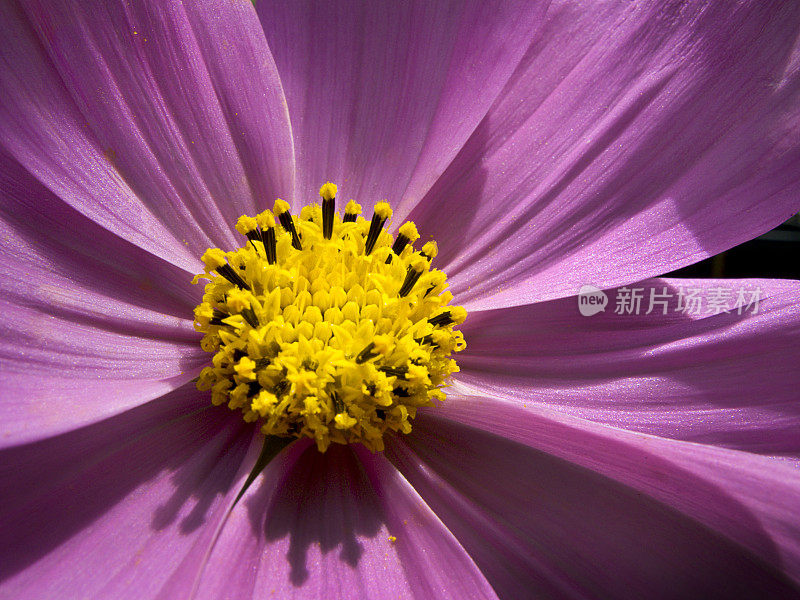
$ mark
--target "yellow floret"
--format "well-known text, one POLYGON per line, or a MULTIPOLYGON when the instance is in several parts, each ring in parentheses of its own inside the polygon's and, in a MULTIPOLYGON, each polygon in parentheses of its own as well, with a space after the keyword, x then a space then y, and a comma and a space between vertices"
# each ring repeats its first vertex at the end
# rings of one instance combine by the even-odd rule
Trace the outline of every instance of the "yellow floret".
POLYGON ((428 269, 428 262, 423 256, 419 255, 414 255, 409 261, 409 266, 414 270, 419 272, 428 269))
POLYGON ((227 305, 230 310, 236 312, 240 312, 251 307, 250 297, 252 297, 250 293, 236 288, 232 288, 227 295, 227 305))
POLYGON ((345 413, 340 413, 335 416, 335 421, 337 428, 342 429, 350 429, 358 423, 358 420, 352 417, 345 413))

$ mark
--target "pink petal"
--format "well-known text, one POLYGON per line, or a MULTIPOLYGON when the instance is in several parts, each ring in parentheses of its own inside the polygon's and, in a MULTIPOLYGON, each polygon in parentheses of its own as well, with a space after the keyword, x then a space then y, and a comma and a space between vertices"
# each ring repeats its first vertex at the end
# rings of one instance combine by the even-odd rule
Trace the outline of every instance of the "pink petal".
POLYGON ((252 6, 246 2, 210 1, 186 7, 174 0, 135 6, 123 1, 24 2, 24 12, 13 4, 3 3, 0 34, 7 42, 0 51, 0 93, 5 99, 0 111, 0 144, 55 194, 89 218, 160 257, 191 271, 197 268, 197 258, 209 245, 233 245, 232 227, 238 216, 264 206, 265 198, 291 193, 293 161, 288 119, 280 83, 252 6))
POLYGON ((366 471, 350 448, 334 445, 323 455, 305 441, 296 443, 269 464, 262 477, 243 497, 230 514, 209 557, 197 586, 197 598, 260 598, 272 596, 283 598, 390 598, 493 597, 491 590, 464 552, 408 486, 388 482, 393 469, 379 458, 368 459, 366 471), (380 494, 397 493, 391 500, 392 509, 387 513, 380 494), (441 588, 442 583, 451 581, 456 576, 464 577, 461 584, 451 588, 441 588), (454 569, 452 574, 443 573, 437 565, 438 561, 454 569), (400 517, 419 520, 410 524, 397 522, 400 517), (468 592, 466 596, 459 596, 459 590, 468 592))
MULTIPOLYGON (((800 504, 800 475, 791 463, 744 452, 699 444, 663 439, 613 428, 538 408, 526 409, 492 399, 461 397, 453 399, 429 427, 442 428, 447 420, 467 425, 470 437, 474 427, 549 454, 614 480, 676 510, 743 548, 749 553, 749 567, 738 575, 721 567, 720 575, 746 586, 747 581, 774 580, 764 562, 784 572, 797 584, 800 580, 800 529, 796 517, 800 504)), ((772 597, 745 593, 733 597, 772 597)), ((434 509, 438 510, 426 493, 421 494, 434 509)), ((421 489, 412 477, 408 478, 415 487, 421 489)), ((646 497, 636 494, 646 503, 646 497)))
POLYGON ((578 312, 578 298, 574 297, 519 307, 471 313, 462 328, 469 346, 459 357, 458 389, 505 398, 514 403, 545 406, 593 421, 665 437, 715 444, 763 453, 800 455, 800 282, 782 280, 701 280, 655 279, 629 286, 643 295, 640 314, 617 314, 621 290, 608 291, 609 304, 605 312, 585 317, 578 312), (758 290, 761 299, 753 306, 715 314, 714 299, 726 295, 729 307, 735 306, 739 289, 746 291, 745 303, 758 290), (680 290, 687 296, 694 294, 704 302, 698 314, 676 311, 680 290), (664 315, 659 300, 668 302, 664 315), (648 315, 651 294, 654 310, 648 315))
POLYGON ((800 177, 800 43, 800 4, 710 1, 685 4, 563 1, 551 6, 544 28, 502 93, 452 164, 411 215, 425 235, 432 234, 441 246, 440 263, 451 278, 453 292, 469 307, 501 307, 568 295, 586 282, 609 288, 658 275, 700 260, 763 233, 800 210, 796 194, 800 177))
POLYGON ((467 139, 506 83, 541 23, 546 1, 485 4, 473 2, 288 2, 259 0, 256 5, 285 89, 297 154, 297 205, 313 201, 321 184, 329 180, 339 183, 342 198, 354 197, 368 209, 376 202, 388 197, 398 209, 396 221, 424 196, 467 139))
POLYGON ((415 598, 496 598, 495 593, 477 567, 458 541, 402 475, 381 453, 371 453, 357 445, 356 451, 382 504, 388 529, 395 537, 400 560, 404 567, 415 598))
MULTIPOLYGON (((530 414, 513 407, 494 409, 495 402, 448 401, 448 411, 432 411, 415 419, 415 432, 391 442, 387 455, 465 547, 502 598, 790 598, 799 591, 779 570, 783 556, 767 532, 759 527, 757 512, 734 497, 717 480, 712 484, 644 450, 618 443, 612 448, 577 428, 570 437, 556 440, 555 426, 548 432, 546 453, 532 431, 548 427, 546 419, 534 420, 530 414), (617 459, 614 474, 633 481, 642 471, 660 479, 665 494, 655 499, 639 492, 641 486, 621 484, 605 472, 598 473, 549 454, 549 442, 573 456, 575 439, 583 442, 581 464, 617 459), (746 549, 669 504, 666 490, 685 499, 681 507, 701 499, 704 508, 760 547, 746 549), (446 414, 471 425, 467 426, 443 419, 446 414), (484 420, 495 435, 481 431, 484 420)), ((795 474, 793 492, 796 500, 799 480, 795 474)))
POLYGON ((211 407, 189 386, 151 403, 108 420, 49 439, 0 452, 2 495, 0 561, 0 596, 19 598, 153 598, 162 593, 168 598, 187 597, 197 563, 207 549, 218 524, 229 509, 261 446, 253 443, 252 428, 243 425, 241 418, 222 408, 211 407), (185 581, 178 588, 171 587, 183 573, 185 581))
POLYGON ((202 290, 189 285, 189 274, 114 235, 66 205, 11 160, 0 160, 0 253, 5 258, 0 265, 0 364, 0 382, 4 391, 0 409, 5 427, 0 446, 30 441, 69 430, 112 415, 159 396, 194 378, 207 356, 199 347, 199 336, 191 327, 192 309, 202 290))

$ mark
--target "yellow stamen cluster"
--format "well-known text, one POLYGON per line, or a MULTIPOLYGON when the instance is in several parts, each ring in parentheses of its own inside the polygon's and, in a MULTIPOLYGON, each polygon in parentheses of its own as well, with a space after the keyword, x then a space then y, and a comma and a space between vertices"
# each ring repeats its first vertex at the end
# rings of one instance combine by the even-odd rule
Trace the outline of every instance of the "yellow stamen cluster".
POLYGON ((360 215, 361 206, 351 200, 342 219, 334 211, 336 186, 328 182, 319 190, 323 203, 304 207, 298 218, 291 216, 289 204, 279 199, 273 208, 254 217, 242 216, 235 227, 249 242, 233 253, 211 248, 204 255, 205 273, 194 277, 208 279, 202 303, 195 309, 195 329, 205 334, 200 345, 213 354, 212 365, 203 370, 196 385, 202 390, 211 390, 212 403, 243 411, 245 421, 261 421, 262 431, 269 436, 313 438, 321 452, 332 443, 362 443, 375 452, 383 449, 383 434, 388 430, 409 433, 417 408, 445 399, 442 389, 449 375, 459 369, 449 355, 466 347, 462 334, 452 329, 467 317, 464 308, 450 305, 445 273, 430 267, 437 250, 435 242, 427 242, 419 252, 412 245, 419 236, 413 223, 401 224, 396 241, 383 227, 392 214, 387 202, 377 203, 371 222, 360 215))

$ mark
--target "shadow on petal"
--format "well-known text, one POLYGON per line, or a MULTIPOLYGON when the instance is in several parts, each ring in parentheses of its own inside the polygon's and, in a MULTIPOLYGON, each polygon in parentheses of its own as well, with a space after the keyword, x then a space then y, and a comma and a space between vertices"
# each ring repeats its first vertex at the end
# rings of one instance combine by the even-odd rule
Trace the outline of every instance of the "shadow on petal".
POLYGON ((323 556, 338 549, 338 560, 347 568, 356 570, 365 552, 361 539, 375 537, 381 529, 385 520, 371 484, 353 451, 344 445, 332 444, 324 454, 317 451, 316 446, 310 445, 299 457, 278 489, 264 485, 246 502, 252 527, 259 537, 263 534, 268 544, 288 537, 288 550, 286 556, 290 566, 290 581, 295 586, 302 586, 309 577, 308 553, 311 547, 316 545, 323 556), (265 512, 264 506, 269 494, 273 496, 265 512))
MULTIPOLYGON (((390 440, 386 454, 465 547, 502 598, 582 598, 586 597, 671 599, 678 598, 797 598, 798 589, 779 571, 781 563, 776 548, 763 529, 757 542, 768 562, 677 511, 633 489, 594 472, 548 454, 480 430, 425 413, 417 418, 411 435, 390 440)), ((674 477, 686 489, 674 489, 702 502, 711 502, 731 520, 756 533, 761 529, 753 515, 721 490, 685 472, 655 456, 620 444, 618 451, 640 469, 661 473, 665 480, 674 477)))
MULTIPOLYGON (((469 249, 474 240, 474 235, 466 235, 472 228, 483 200, 487 176, 481 162, 487 143, 488 129, 479 125, 471 135, 469 148, 471 160, 452 163, 448 168, 448 176, 456 179, 464 184, 457 195, 451 198, 446 195, 445 185, 441 179, 436 181, 426 195, 411 211, 407 218, 415 222, 422 237, 415 245, 419 248, 432 238, 437 242, 439 253, 434 261, 437 266, 448 265, 469 249)), ((494 223, 487 223, 485 227, 491 227, 494 223)))
MULTIPOLYGON (((209 406, 190 383, 158 399, 114 417, 46 440, 5 450, 0 455, 0 496, 4 499, 1 511, 0 579, 5 579, 35 564, 31 573, 57 578, 70 569, 85 568, 84 562, 93 563, 98 570, 109 567, 109 580, 120 566, 128 563, 139 547, 144 548, 150 537, 186 535, 202 526, 213 504, 230 490, 252 437, 252 429, 242 425, 241 419, 209 406), (108 552, 98 549, 110 543, 113 548, 108 552), (82 547, 85 553, 70 551, 70 547, 82 547)), ((173 558, 179 558, 174 548, 173 558)))

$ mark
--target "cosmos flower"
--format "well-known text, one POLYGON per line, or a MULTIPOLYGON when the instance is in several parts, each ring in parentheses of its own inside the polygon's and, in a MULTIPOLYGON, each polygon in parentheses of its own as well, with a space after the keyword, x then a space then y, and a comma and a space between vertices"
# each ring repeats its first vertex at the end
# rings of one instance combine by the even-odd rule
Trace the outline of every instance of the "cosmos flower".
POLYGON ((232 2, 14 0, 0 4, 0 187, 2 418, 0 462, 0 596, 12 598, 525 598, 774 598, 800 595, 799 287, 797 282, 652 279, 761 234, 797 211, 800 173, 800 5, 793 2, 402 2, 232 2), (444 401, 418 411, 410 433, 386 433, 383 452, 332 442, 325 452, 305 437, 278 451, 239 498, 265 446, 260 427, 212 401, 194 382, 210 361, 191 322, 203 288, 190 285, 208 248, 241 249, 239 216, 256 216, 282 197, 298 215, 326 181, 339 183, 340 197, 361 202, 366 217, 385 198, 395 212, 388 231, 409 220, 439 247, 434 265, 447 275, 454 302, 469 312, 460 330, 467 341, 444 401), (622 303, 583 317, 576 293, 591 285, 587 298, 638 298, 650 311, 622 303), (701 310, 687 310, 689 297, 707 299, 701 310), (684 301, 682 310, 648 301, 684 301), (747 304, 719 305, 747 293, 747 304))

